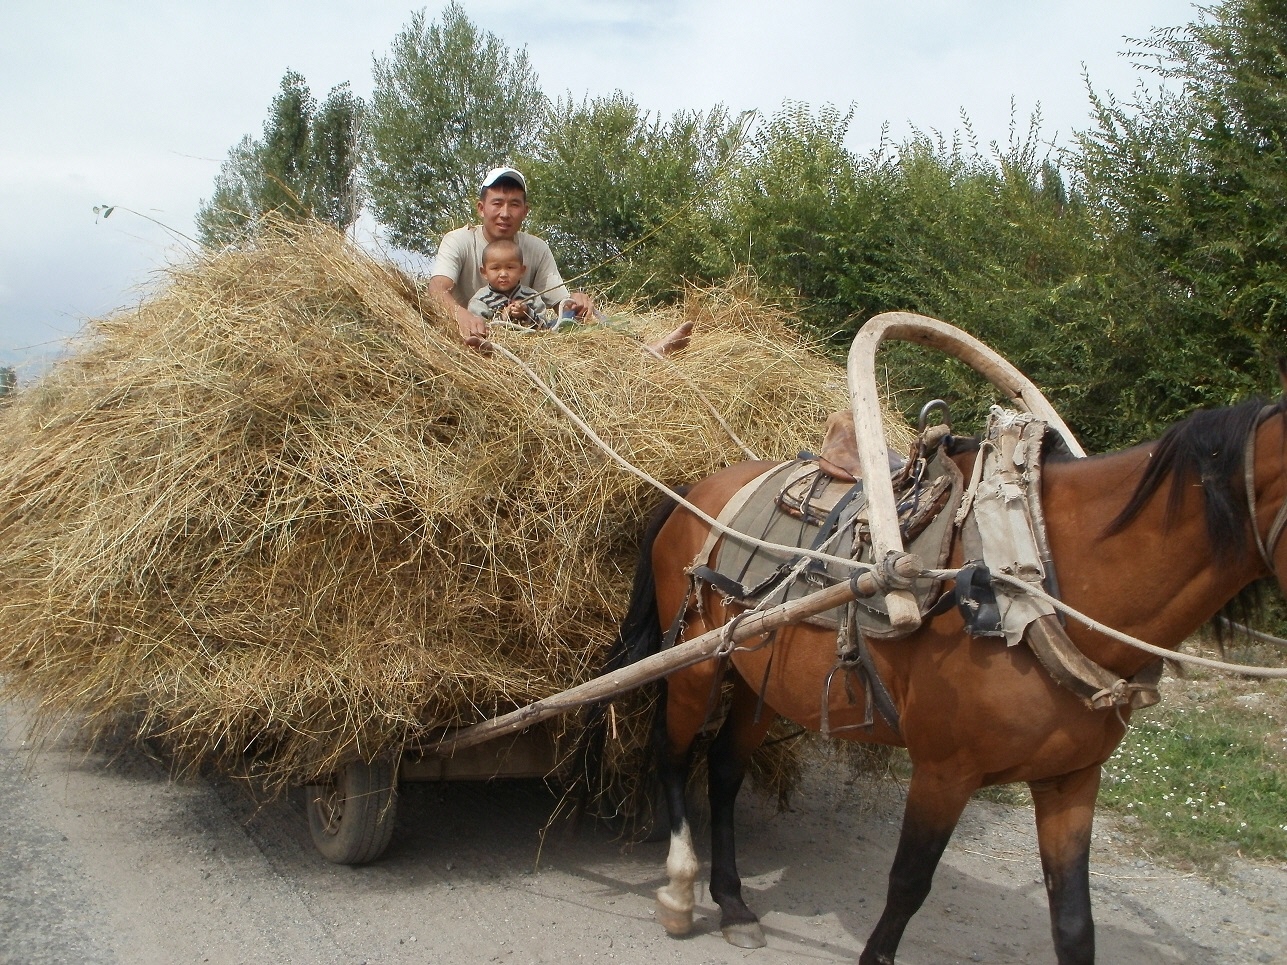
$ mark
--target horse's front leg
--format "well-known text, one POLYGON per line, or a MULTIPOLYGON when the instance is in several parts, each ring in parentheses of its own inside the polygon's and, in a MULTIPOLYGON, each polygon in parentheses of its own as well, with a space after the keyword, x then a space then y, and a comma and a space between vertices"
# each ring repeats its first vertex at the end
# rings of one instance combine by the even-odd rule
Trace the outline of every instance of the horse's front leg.
POLYGON ((1101 777, 1100 765, 1096 765, 1058 778, 1029 783, 1035 806, 1037 834, 1050 910, 1053 940, 1059 965, 1091 965, 1095 957, 1094 925, 1091 912, 1089 886, 1089 855, 1094 808, 1101 777))
POLYGON ((726 940, 737 947, 762 948, 766 943, 758 918, 744 902, 736 862, 735 831, 735 802, 752 753, 762 742, 776 717, 774 713, 766 709, 760 721, 755 720, 757 696, 740 676, 735 674, 732 702, 728 715, 708 753, 712 857, 710 887, 711 897, 721 907, 721 929, 726 940))
POLYGON ((889 884, 885 908, 859 959, 860 965, 893 965, 897 948, 907 925, 929 893, 935 870, 965 806, 978 784, 973 781, 916 768, 910 783, 899 843, 889 876, 889 884))

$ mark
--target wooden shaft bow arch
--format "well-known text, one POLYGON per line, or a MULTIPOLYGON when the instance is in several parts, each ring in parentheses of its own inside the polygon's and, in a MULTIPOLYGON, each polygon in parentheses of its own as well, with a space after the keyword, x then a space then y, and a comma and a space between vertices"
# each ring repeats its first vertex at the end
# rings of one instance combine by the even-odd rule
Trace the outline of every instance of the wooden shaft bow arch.
MULTIPOLYGON (((905 555, 888 468, 889 455, 882 424, 880 398, 876 381, 875 354, 881 342, 888 337, 932 347, 963 361, 1001 391, 1017 407, 1043 421, 1062 436, 1070 451, 1079 457, 1085 454, 1075 437, 1044 396, 1024 374, 977 339, 946 322, 913 313, 891 312, 872 317, 859 331, 851 344, 847 370, 858 448, 867 495, 874 554, 878 564, 892 556, 896 558, 905 555)), ((920 624, 920 615, 911 591, 892 589, 885 596, 891 624, 897 629, 911 631, 920 624)))

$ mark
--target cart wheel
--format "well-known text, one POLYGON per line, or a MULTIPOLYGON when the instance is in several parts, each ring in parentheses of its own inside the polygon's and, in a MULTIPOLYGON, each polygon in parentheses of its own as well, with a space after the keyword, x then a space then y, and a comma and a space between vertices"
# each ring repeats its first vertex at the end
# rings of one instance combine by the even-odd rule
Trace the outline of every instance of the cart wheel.
POLYGON ((357 865, 374 861, 384 852, 391 838, 396 816, 397 766, 395 760, 382 759, 371 762, 353 761, 343 766, 323 783, 305 786, 307 815, 312 839, 319 852, 330 861, 342 864, 357 865))

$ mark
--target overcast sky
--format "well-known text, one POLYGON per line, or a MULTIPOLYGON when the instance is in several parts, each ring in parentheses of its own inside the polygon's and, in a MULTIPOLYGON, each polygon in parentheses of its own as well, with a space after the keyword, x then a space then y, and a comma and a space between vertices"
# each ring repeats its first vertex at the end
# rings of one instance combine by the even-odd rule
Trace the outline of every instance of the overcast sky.
MULTIPOLYGON (((54 354, 85 320, 134 303, 163 267, 185 257, 195 211, 232 145, 246 134, 258 135, 285 69, 300 71, 320 101, 331 87, 346 80, 365 99, 371 91, 371 66, 418 7, 402 2, 140 0, 3 0, 0 4, 0 206, 7 228, 0 236, 0 363, 54 354), (109 220, 95 220, 97 204, 120 205, 109 220)), ((646 109, 663 112, 724 105, 771 114, 787 99, 856 108, 849 146, 874 147, 886 122, 897 141, 915 127, 952 133, 967 113, 982 143, 1008 139, 1012 101, 1022 127, 1040 104, 1045 138, 1062 140, 1089 121, 1083 66, 1096 89, 1129 96, 1140 78, 1121 54, 1128 38, 1193 20, 1197 10, 1185 0, 831 0, 521 0, 465 0, 470 19, 517 47, 525 45, 547 94, 580 97, 624 90, 646 109)), ((443 4, 429 3, 431 18, 443 4)))

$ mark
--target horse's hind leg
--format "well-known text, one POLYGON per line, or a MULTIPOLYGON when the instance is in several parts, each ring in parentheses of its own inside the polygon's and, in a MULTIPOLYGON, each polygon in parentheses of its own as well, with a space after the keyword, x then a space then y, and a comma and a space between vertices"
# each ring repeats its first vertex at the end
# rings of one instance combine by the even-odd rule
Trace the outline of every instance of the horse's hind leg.
POLYGON ((721 909, 721 929, 726 940, 733 945, 746 948, 759 948, 766 944, 763 932, 756 916, 743 901, 736 860, 734 817, 735 803, 751 755, 764 739, 777 714, 766 710, 761 721, 755 721, 757 696, 739 675, 734 675, 733 698, 729 713, 708 753, 712 848, 710 893, 721 909))
POLYGON ((678 729, 670 723, 671 709, 676 702, 671 695, 672 686, 669 682, 663 685, 654 725, 654 744, 658 757, 658 775, 666 802, 670 823, 670 845, 666 865, 668 883, 656 891, 656 917, 670 935, 680 936, 688 934, 692 926, 695 901, 694 886, 699 867, 687 814, 685 791, 691 761, 693 742, 701 725, 701 720, 678 729))
POLYGON ((1100 767, 1096 766, 1058 778, 1030 783, 1034 801, 1039 845, 1050 910, 1053 940, 1059 965, 1092 965, 1095 955, 1094 925, 1091 912, 1089 886, 1089 855, 1094 806, 1100 782, 1100 767))
POLYGON ((899 942, 908 923, 929 894, 934 872, 965 806, 976 787, 973 783, 959 783, 916 769, 910 783, 899 843, 889 876, 889 884, 885 908, 859 959, 860 965, 892 965, 899 942))

